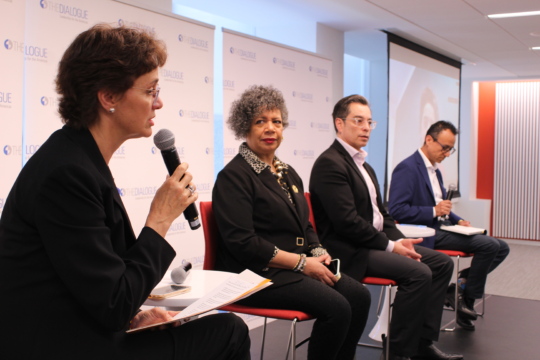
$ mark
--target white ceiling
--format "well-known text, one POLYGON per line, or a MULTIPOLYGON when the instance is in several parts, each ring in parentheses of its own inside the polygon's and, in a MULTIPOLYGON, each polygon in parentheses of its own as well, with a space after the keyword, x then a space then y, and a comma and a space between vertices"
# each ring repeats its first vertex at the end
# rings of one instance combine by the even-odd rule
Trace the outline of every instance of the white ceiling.
MULTIPOLYGON (((271 6, 279 7, 304 19, 310 20, 346 32, 359 32, 373 30, 386 30, 463 63, 464 76, 480 79, 521 79, 540 78, 540 51, 531 51, 531 47, 540 45, 540 16, 496 19, 489 19, 486 15, 491 14, 540 10, 540 0, 515 0, 507 1, 485 0, 231 0, 225 1, 191 0, 174 0, 175 3, 183 4, 239 21, 248 21, 255 26, 258 21, 269 23, 268 14, 264 11, 253 11, 255 7, 259 9, 271 6), (249 17, 242 17, 242 13, 247 13, 249 17)), ((279 23, 279 19, 272 19, 279 23)))

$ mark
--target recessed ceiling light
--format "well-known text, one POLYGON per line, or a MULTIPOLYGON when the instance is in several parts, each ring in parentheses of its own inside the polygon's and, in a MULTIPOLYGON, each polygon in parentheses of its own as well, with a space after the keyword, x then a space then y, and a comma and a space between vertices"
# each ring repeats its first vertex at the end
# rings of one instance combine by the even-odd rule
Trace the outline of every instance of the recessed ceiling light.
POLYGON ((525 12, 507 13, 497 14, 487 15, 488 18, 493 18, 491 19, 498 18, 516 17, 531 16, 536 16, 540 15, 540 11, 528 11, 530 12, 525 12))
POLYGON ((540 46, 536 47, 532 47, 529 49, 534 50, 540 50, 540 46))

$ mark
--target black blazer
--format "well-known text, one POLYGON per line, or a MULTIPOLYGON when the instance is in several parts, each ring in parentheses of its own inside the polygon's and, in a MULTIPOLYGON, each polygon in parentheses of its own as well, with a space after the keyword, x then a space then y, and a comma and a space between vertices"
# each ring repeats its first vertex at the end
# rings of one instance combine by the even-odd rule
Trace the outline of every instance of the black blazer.
POLYGON ((138 238, 134 234, 110 171, 89 131, 79 131, 65 127, 53 134, 30 159, 22 170, 9 195, 0 222, 0 307, 3 311, 0 329, 0 359, 122 359, 122 344, 128 324, 154 286, 160 281, 176 254, 163 238, 150 228, 144 228, 138 238))
POLYGON ((216 261, 216 269, 239 273, 247 268, 260 275, 271 279, 276 286, 297 281, 305 275, 291 271, 273 268, 264 271, 273 255, 275 246, 282 250, 295 253, 309 253, 309 245, 315 246, 319 244, 318 238, 309 221, 309 212, 301 179, 291 166, 283 175, 290 188, 290 192, 295 204, 291 204, 286 194, 268 168, 257 174, 239 153, 218 175, 213 191, 212 199, 215 216, 222 238, 216 261))
POLYGON ((377 231, 373 226, 373 210, 367 185, 353 159, 340 143, 336 139, 333 144, 318 157, 312 169, 310 180, 310 191, 317 230, 322 243, 334 257, 340 259, 343 272, 357 279, 361 278, 365 275, 367 254, 369 249, 385 250, 390 240, 395 240, 405 237, 396 227, 394 220, 387 212, 382 202, 377 179, 373 170, 369 164, 364 163, 365 168, 372 179, 377 191, 378 207, 384 219, 383 231, 377 231))

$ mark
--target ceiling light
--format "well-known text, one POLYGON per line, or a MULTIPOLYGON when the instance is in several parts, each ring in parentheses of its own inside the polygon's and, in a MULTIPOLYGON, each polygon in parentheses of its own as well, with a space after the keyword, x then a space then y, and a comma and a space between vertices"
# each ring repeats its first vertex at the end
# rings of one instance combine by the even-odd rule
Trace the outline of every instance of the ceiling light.
POLYGON ((534 50, 540 50, 540 46, 536 47, 532 47, 529 49, 534 50))
POLYGON ((530 12, 525 12, 507 13, 497 14, 487 15, 487 17, 492 19, 497 18, 517 17, 530 16, 536 16, 540 15, 540 11, 528 11, 530 12))

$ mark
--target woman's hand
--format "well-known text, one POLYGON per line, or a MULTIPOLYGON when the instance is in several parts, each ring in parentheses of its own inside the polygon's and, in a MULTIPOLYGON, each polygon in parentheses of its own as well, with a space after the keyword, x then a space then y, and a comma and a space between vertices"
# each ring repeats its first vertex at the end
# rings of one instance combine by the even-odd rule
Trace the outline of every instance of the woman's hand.
POLYGON ((306 264, 303 273, 308 276, 312 278, 320 281, 332 287, 338 280, 336 277, 325 265, 329 265, 331 260, 331 256, 327 254, 317 257, 308 257, 306 260, 306 264))
POLYGON ((130 329, 135 329, 141 327, 147 326, 158 323, 172 320, 174 316, 179 312, 175 311, 167 311, 160 307, 156 307, 149 310, 142 311, 135 315, 130 324, 130 329))
POLYGON ((160 188, 157 191, 151 204, 150 211, 145 226, 151 227, 164 238, 169 228, 173 222, 188 206, 197 200, 198 194, 187 188, 188 186, 195 190, 195 185, 191 183, 192 175, 186 171, 188 167, 188 163, 181 163, 171 176, 167 178, 160 188))

